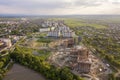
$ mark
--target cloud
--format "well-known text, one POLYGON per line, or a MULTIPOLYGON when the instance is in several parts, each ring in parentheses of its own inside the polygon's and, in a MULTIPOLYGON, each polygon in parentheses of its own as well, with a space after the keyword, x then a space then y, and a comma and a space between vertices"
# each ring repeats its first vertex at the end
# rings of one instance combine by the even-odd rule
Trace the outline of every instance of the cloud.
POLYGON ((52 14, 50 15, 54 14, 58 15, 63 14, 104 14, 102 13, 107 14, 112 14, 116 12, 119 12, 118 8, 120 8, 119 3, 120 5, 120 0, 0 0, 0 14, 4 13, 17 14, 44 14, 48 15, 46 14, 52 14))
POLYGON ((119 4, 120 4, 120 0, 108 0, 106 1, 114 5, 119 4))
POLYGON ((44 8, 45 9, 49 9, 64 8, 76 7, 87 6, 85 7, 89 6, 87 7, 92 6, 96 6, 101 5, 101 2, 105 1, 103 0, 0 0, 0 5, 2 5, 12 7, 24 8, 29 9, 31 8, 32 9, 36 8, 39 9, 37 8, 42 9, 44 8))
POLYGON ((98 6, 102 4, 102 0, 101 1, 99 0, 77 0, 73 3, 76 3, 73 5, 82 6, 88 7, 93 6, 98 6))
POLYGON ((20 1, 16 0, 6 0, 2 1, 0 0, 0 5, 4 5, 13 7, 26 8, 31 8, 32 9, 37 8, 41 9, 42 8, 47 9, 51 8, 49 9, 59 8, 63 8, 67 6, 68 4, 69 6, 69 3, 65 1, 53 0, 41 0, 43 1, 39 0, 18 0, 20 1))
POLYGON ((120 5, 120 2, 112 2, 112 4, 119 5, 120 5))

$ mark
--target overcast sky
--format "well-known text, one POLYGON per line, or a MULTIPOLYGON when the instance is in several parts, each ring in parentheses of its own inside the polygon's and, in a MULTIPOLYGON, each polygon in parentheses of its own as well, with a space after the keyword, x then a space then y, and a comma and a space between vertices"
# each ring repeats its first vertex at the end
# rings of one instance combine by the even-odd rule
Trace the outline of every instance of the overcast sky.
POLYGON ((79 15, 80 14, 120 14, 120 0, 0 0, 0 14, 21 14, 38 15, 71 15, 75 14, 79 15))

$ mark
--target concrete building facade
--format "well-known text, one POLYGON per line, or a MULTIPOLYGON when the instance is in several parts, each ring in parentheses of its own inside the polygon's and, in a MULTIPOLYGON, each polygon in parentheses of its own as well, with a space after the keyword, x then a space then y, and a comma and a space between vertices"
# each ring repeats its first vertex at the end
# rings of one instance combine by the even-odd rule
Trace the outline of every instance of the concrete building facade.
POLYGON ((71 69, 72 69, 80 73, 89 73, 91 69, 91 60, 90 62, 88 58, 89 52, 86 48, 79 48, 81 49, 76 49, 72 50, 72 52, 70 54, 73 60, 72 59, 71 69), (73 57, 74 57, 74 58, 73 59, 73 57))

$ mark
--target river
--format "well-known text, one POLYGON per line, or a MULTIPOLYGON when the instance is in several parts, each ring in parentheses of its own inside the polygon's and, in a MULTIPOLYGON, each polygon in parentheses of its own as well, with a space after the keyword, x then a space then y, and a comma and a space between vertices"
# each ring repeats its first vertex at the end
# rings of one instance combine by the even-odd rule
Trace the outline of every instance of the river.
POLYGON ((13 66, 7 73, 3 79, 4 80, 45 80, 45 78, 43 76, 36 72, 30 69, 28 69, 28 68, 21 65, 15 63, 13 66))

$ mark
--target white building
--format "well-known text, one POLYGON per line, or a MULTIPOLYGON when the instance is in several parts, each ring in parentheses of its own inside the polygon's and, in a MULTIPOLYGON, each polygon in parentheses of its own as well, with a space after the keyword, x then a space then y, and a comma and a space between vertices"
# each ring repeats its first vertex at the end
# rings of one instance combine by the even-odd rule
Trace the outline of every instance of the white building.
POLYGON ((71 37, 75 36, 75 33, 68 28, 70 27, 64 26, 58 26, 60 27, 55 27, 55 29, 48 32, 48 36, 53 37, 61 37, 59 36, 66 37, 71 37))
POLYGON ((48 36, 51 37, 59 37, 60 35, 59 31, 50 31, 49 33, 48 31, 48 36))

